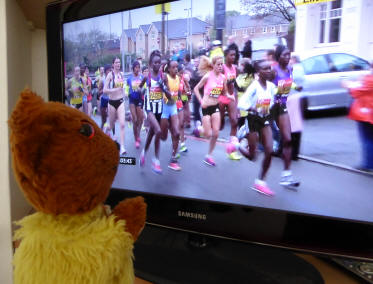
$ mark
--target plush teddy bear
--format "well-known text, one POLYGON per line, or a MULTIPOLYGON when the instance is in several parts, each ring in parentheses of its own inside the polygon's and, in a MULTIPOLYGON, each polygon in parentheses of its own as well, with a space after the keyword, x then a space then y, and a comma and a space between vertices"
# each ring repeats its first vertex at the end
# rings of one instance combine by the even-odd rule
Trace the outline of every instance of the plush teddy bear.
POLYGON ((14 284, 70 284, 97 283, 101 284, 122 283, 133 283, 134 275, 132 259, 133 244, 144 226, 146 214, 146 205, 142 197, 128 199, 119 203, 111 213, 103 203, 107 197, 119 164, 119 152, 116 143, 103 133, 93 120, 78 110, 57 102, 44 102, 42 98, 28 90, 24 90, 8 122, 11 130, 10 142, 15 176, 26 198, 37 212, 17 222, 20 227, 15 233, 15 240, 19 240, 20 244, 14 254, 14 284))

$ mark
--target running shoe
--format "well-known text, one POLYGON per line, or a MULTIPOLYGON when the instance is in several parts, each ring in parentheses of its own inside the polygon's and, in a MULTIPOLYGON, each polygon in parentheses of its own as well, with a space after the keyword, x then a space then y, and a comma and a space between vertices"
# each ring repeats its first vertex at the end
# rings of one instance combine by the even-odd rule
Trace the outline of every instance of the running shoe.
POLYGON ((178 159, 181 157, 180 153, 178 153, 180 152, 176 153, 175 158, 178 159))
POLYGON ((173 158, 173 160, 172 158, 168 166, 169 168, 176 171, 180 171, 181 169, 181 168, 176 159, 177 158, 173 158))
POLYGON ((145 165, 145 153, 144 148, 141 152, 140 157, 140 167, 144 167, 145 165))
POLYGON ((208 165, 213 166, 217 165, 216 164, 212 157, 210 156, 211 157, 206 156, 204 160, 202 161, 208 165))
POLYGON ((159 163, 153 161, 152 164, 152 169, 155 173, 160 174, 162 173, 162 170, 159 163))
POLYGON ((140 142, 138 141, 136 141, 135 144, 136 149, 139 149, 140 147, 140 142))
POLYGON ((139 136, 136 141, 139 141, 137 142, 141 143, 141 138, 139 136))
POLYGON ((233 152, 229 154, 228 155, 229 159, 234 160, 239 160, 243 157, 236 151, 233 152))
POLYGON ((274 194, 274 193, 268 186, 265 181, 257 179, 256 178, 254 184, 251 188, 256 191, 265 195, 269 196, 273 196, 274 194))
POLYGON ((97 111, 97 107, 94 107, 93 110, 93 116, 96 116, 97 111))
POLYGON ((184 153, 188 152, 188 148, 186 147, 185 143, 181 143, 180 147, 179 152, 183 152, 184 153))
POLYGON ((120 153, 121 155, 125 155, 127 153, 124 146, 122 144, 120 148, 120 153))
POLYGON ((298 187, 300 185, 300 181, 294 180, 294 179, 291 173, 289 174, 283 174, 280 181, 280 185, 287 187, 298 187))

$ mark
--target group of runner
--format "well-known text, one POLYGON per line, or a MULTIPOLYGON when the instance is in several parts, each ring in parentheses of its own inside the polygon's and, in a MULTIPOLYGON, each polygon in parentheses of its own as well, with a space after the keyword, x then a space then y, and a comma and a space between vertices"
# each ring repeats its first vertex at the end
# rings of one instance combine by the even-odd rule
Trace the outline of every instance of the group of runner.
MULTIPOLYGON (((102 120, 101 126, 110 136, 115 137, 115 121, 119 121, 120 131, 120 155, 126 154, 125 145, 125 114, 124 97, 128 95, 135 145, 138 150, 141 146, 140 132, 146 124, 147 134, 144 147, 140 154, 140 167, 145 165, 147 153, 154 139, 154 156, 152 160, 152 171, 161 174, 162 170, 159 158, 161 141, 165 141, 170 131, 172 145, 168 168, 177 171, 181 170, 178 160, 181 152, 187 152, 184 130, 184 112, 189 109, 192 93, 202 108, 202 125, 204 138, 209 139, 209 147, 203 162, 210 166, 216 166, 213 154, 220 131, 224 126, 226 112, 230 122, 230 136, 226 146, 228 157, 233 160, 240 160, 242 155, 250 160, 256 159, 257 147, 260 140, 264 150, 264 156, 259 176, 252 187, 256 191, 268 195, 274 194, 265 181, 266 175, 271 163, 273 148, 273 143, 271 126, 276 123, 281 132, 282 152, 284 163, 280 184, 284 186, 298 186, 299 182, 293 179, 290 168, 292 147, 289 116, 287 112, 286 101, 291 89, 301 91, 301 87, 295 85, 292 79, 292 70, 288 66, 291 52, 284 46, 277 46, 275 52, 276 63, 264 59, 254 63, 248 58, 241 59, 240 67, 238 63, 240 55, 236 44, 230 44, 222 54, 209 58, 203 55, 199 59, 198 74, 202 77, 192 90, 190 84, 192 73, 175 59, 167 59, 157 50, 152 51, 149 57, 149 68, 140 66, 139 62, 135 61, 132 66, 132 72, 126 80, 120 69, 120 58, 115 58, 111 66, 102 67, 96 79, 100 109, 102 120), (109 118, 109 124, 105 121, 109 118)), ((88 105, 91 88, 88 77, 83 75, 81 65, 74 68, 74 75, 66 84, 67 95, 72 106, 90 114, 88 105)))

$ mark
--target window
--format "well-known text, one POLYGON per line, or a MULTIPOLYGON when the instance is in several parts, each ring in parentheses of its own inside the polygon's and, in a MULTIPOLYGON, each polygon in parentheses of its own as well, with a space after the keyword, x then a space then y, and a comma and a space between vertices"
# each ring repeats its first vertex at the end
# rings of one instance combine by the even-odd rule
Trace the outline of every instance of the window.
POLYGON ((140 33, 139 36, 139 40, 142 41, 142 33, 140 33))
POLYGON ((152 31, 151 35, 151 39, 154 40, 155 40, 156 36, 156 35, 155 31, 152 31))
POLYGON ((235 36, 236 36, 236 30, 232 30, 232 35, 235 36))
POLYGON ((271 28, 271 32, 274 33, 275 31, 275 26, 272 26, 271 28))
POLYGON ((321 55, 317 56, 315 56, 307 59, 302 62, 305 74, 308 75, 324 73, 328 73, 329 71, 329 66, 325 56, 321 55))
POLYGON ((254 34, 255 32, 255 28, 253 27, 251 28, 250 29, 250 34, 254 34))
POLYGON ((245 35, 247 35, 247 29, 243 29, 243 30, 242 34, 245 35))
POLYGON ((342 19, 342 0, 337 0, 320 5, 320 31, 319 42, 323 43, 340 42, 341 17, 342 19))
POLYGON ((266 33, 267 31, 267 27, 263 27, 262 30, 263 33, 266 33))
POLYGON ((362 59, 352 55, 339 53, 334 53, 336 54, 329 54, 329 56, 331 63, 331 72, 339 72, 354 71, 365 70, 369 70, 370 67, 369 63, 362 59))

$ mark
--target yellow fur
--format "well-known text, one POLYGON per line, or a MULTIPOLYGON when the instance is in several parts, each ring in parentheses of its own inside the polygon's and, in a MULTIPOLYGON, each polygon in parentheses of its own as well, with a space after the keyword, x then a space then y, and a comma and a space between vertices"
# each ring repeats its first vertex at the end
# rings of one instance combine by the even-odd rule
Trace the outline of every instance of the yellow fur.
POLYGON ((86 284, 134 283, 132 259, 133 239, 131 235, 124 231, 125 220, 114 221, 115 216, 106 216, 102 205, 89 212, 81 215, 70 215, 62 214, 56 216, 39 212, 24 218, 17 223, 21 228, 16 231, 14 238, 22 241, 14 256, 14 284, 20 284, 86 284))

